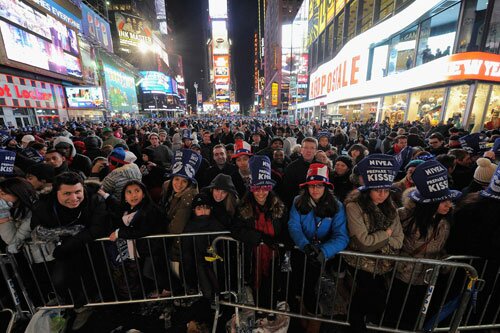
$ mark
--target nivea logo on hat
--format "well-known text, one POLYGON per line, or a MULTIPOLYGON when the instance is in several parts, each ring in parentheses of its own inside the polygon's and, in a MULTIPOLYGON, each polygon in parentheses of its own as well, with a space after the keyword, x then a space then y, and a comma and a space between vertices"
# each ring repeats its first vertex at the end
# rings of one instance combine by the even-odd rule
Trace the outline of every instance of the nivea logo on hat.
POLYGON ((361 191, 369 189, 386 188, 390 188, 400 167, 399 164, 393 156, 382 154, 374 154, 366 157, 357 164, 358 170, 363 179, 364 185, 359 188, 361 191))
POLYGON ((16 153, 12 151, 4 150, 0 150, 0 175, 10 175, 13 173, 16 156, 16 153))
POLYGON ((409 193, 410 198, 417 202, 427 203, 436 202, 440 202, 446 200, 453 200, 458 198, 461 196, 461 192, 452 190, 449 189, 447 169, 440 163, 434 160, 430 160, 423 163, 416 167, 412 175, 412 178, 417 188, 409 193))
POLYGON ((256 155, 251 157, 249 161, 249 165, 251 173, 251 187, 270 186, 271 188, 275 185, 275 181, 271 178, 271 162, 268 156, 262 155, 256 155))

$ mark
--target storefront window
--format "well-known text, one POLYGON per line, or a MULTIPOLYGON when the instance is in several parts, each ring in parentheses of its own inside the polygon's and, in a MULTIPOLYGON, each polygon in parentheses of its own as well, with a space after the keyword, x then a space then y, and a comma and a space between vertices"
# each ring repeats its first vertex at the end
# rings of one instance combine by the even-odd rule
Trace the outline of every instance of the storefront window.
POLYGON ((490 85, 484 84, 479 84, 477 88, 472 109, 467 124, 468 130, 472 132, 479 132, 481 128, 481 119, 484 113, 485 108, 490 88, 490 85))
POLYGON ((500 85, 494 85, 492 89, 488 104, 486 109, 486 113, 484 123, 484 128, 488 130, 500 129, 500 85))
POLYGON ((394 0, 380 0, 379 10, 378 13, 377 18, 377 22, 379 22, 392 15, 394 6, 394 0))
POLYGON ((340 105, 338 109, 339 114, 349 122, 361 121, 365 122, 371 119, 375 120, 378 104, 378 102, 367 102, 369 103, 354 104, 340 105))
POLYGON ((381 121, 385 121, 390 124, 391 127, 400 122, 403 122, 404 120, 405 113, 407 109, 407 94, 396 94, 398 95, 385 96, 383 100, 382 112, 381 121))
POLYGON ((375 0, 364 0, 366 1, 362 1, 362 16, 357 19, 360 21, 360 27, 361 27, 360 31, 361 33, 371 28, 373 24, 372 17, 373 19, 374 1, 375 0))
POLYGON ((335 27, 336 25, 336 30, 334 54, 338 53, 338 52, 341 48, 343 45, 343 36, 344 28, 343 30, 344 22, 344 18, 345 16, 343 11, 339 16, 336 17, 336 22, 335 27))
POLYGON ((408 115, 407 119, 409 122, 418 120, 428 125, 435 126, 439 123, 441 117, 443 97, 446 89, 442 88, 440 89, 434 89, 414 92, 411 94, 408 115))
POLYGON ((347 38, 346 42, 352 39, 356 34, 356 21, 357 23, 356 17, 358 5, 358 2, 359 1, 355 0, 350 3, 349 7, 348 16, 348 25, 347 38))
POLYGON ((465 7, 464 11, 458 48, 457 52, 477 51, 480 49, 480 45, 484 29, 484 25, 488 0, 471 0, 464 2, 465 7))
POLYGON ((455 127, 461 128, 464 124, 465 119, 463 118, 466 107, 467 100, 469 89, 469 85, 463 85, 451 87, 448 96, 448 100, 446 106, 446 111, 444 119, 445 123, 446 122, 451 119, 455 127))
POLYGON ((388 75, 400 73, 413 67, 415 50, 415 46, 417 30, 417 26, 414 26, 397 36, 392 38, 389 52, 389 56, 388 75))
POLYGON ((417 66, 447 55, 451 54, 457 28, 457 24, 460 8, 460 4, 456 4, 440 13, 423 22, 422 22, 419 42, 418 45, 417 66))
POLYGON ((485 47, 486 52, 496 53, 500 53, 500 1, 495 1, 495 2, 491 18, 490 26, 488 30, 489 31, 485 47))
POLYGON ((390 46, 386 44, 376 47, 373 52, 373 57, 371 70, 370 77, 371 80, 384 77, 386 74, 387 58, 389 47, 390 46))

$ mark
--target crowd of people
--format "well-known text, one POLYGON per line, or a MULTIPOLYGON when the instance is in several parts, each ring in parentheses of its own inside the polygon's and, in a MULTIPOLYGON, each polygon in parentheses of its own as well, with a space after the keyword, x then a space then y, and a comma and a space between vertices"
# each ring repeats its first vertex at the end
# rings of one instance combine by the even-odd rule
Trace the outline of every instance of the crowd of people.
MULTIPOLYGON (((199 283, 205 297, 211 299, 219 291, 218 280, 206 259, 211 238, 196 242, 174 238, 164 247, 161 241, 140 239, 148 235, 227 231, 245 245, 245 279, 263 308, 276 305, 283 287, 271 271, 279 271, 281 248, 291 251, 291 270, 308 274, 292 274, 291 292, 304 299, 302 313, 314 313, 317 296, 313 291, 301 295, 302 275, 307 286, 316 286, 324 265, 337 265, 336 254, 345 249, 365 253, 439 259, 448 254, 472 255, 495 260, 500 259, 500 204, 500 130, 473 133, 445 124, 430 128, 418 123, 402 123, 392 128, 384 123, 317 123, 313 122, 291 123, 278 119, 252 118, 188 118, 175 120, 96 123, 69 123, 43 128, 1 131, 0 230, 2 249, 14 254, 29 253, 32 264, 48 263, 50 278, 60 299, 71 297, 76 313, 73 329, 82 328, 90 314, 79 278, 85 274, 85 245, 98 238, 109 237, 106 247, 111 271, 121 297, 140 292, 139 279, 156 280, 150 290, 155 297, 172 295, 176 289, 186 290, 199 283), (44 247, 31 245, 33 241, 46 242, 44 247), (180 279, 172 283, 169 272, 180 279)), ((391 261, 346 256, 346 274, 357 271, 357 283, 351 306, 350 321, 352 332, 366 332, 366 322, 381 315, 386 307, 387 290, 385 279, 396 268, 395 288, 403 292, 391 294, 393 304, 401 303, 408 283, 413 286, 411 298, 417 312, 425 294, 424 267, 406 263, 394 267, 391 261)), ((304 330, 319 332, 319 321, 304 321, 304 330)))

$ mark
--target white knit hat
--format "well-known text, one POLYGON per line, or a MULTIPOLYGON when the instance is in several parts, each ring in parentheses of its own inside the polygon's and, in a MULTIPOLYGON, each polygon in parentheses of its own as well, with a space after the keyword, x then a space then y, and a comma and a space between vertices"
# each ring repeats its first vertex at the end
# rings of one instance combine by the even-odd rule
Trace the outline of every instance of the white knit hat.
POLYGON ((490 181, 494 174, 497 167, 497 165, 493 164, 489 159, 485 158, 479 158, 476 162, 478 166, 476 169, 474 173, 474 179, 478 182, 485 185, 489 184, 490 181))

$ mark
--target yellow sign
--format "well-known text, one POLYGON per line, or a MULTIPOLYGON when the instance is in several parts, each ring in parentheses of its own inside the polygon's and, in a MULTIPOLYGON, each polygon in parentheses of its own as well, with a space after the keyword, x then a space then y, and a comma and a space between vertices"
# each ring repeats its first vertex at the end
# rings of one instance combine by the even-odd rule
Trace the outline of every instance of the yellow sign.
POLYGON ((320 6, 321 0, 310 0, 309 6, 309 10, 308 33, 309 33, 308 38, 308 46, 312 44, 314 41, 319 35, 319 16, 320 6))
POLYGON ((278 83, 273 82, 271 86, 271 105, 273 106, 277 106, 278 104, 278 100, 279 90, 278 83))
POLYGON ((346 1, 344 0, 336 0, 335 12, 335 16, 336 15, 344 8, 346 1))
POLYGON ((327 18, 327 23, 331 22, 333 20, 335 12, 335 0, 326 0, 327 18))
POLYGON ((325 1, 321 1, 319 9, 319 28, 318 35, 325 30, 326 26, 326 18, 327 20, 326 13, 326 3, 325 1))

